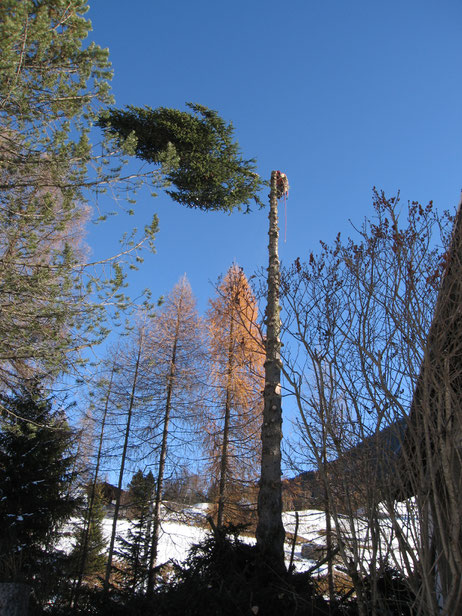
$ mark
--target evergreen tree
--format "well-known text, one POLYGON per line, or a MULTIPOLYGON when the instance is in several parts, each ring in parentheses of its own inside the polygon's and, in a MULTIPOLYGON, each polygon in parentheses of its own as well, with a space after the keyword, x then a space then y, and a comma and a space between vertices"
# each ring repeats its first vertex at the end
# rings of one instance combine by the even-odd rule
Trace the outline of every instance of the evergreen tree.
MULTIPOLYGON (((101 108, 112 101, 109 91, 110 68, 107 51, 93 43, 83 46, 92 24, 83 16, 88 9, 86 0, 5 0, 0 3, 0 170, 0 296, 2 308, 0 315, 0 388, 7 390, 22 379, 38 374, 52 377, 67 367, 78 349, 99 340, 106 333, 103 308, 99 299, 89 297, 91 291, 113 304, 123 304, 125 298, 119 293, 123 279, 121 258, 114 262, 113 272, 107 277, 101 270, 95 277, 84 264, 83 229, 90 212, 85 200, 91 190, 100 191, 109 183, 120 184, 121 176, 112 157, 108 166, 104 165, 105 156, 93 154, 89 137, 92 121, 101 108)), ((151 238, 156 228, 154 221, 147 231, 147 237, 151 238)))
POLYGON ((229 212, 244 205, 248 206, 252 200, 259 202, 257 194, 263 184, 257 173, 254 159, 246 160, 242 158, 237 142, 233 141, 234 128, 220 117, 217 112, 202 105, 189 103, 190 112, 160 107, 155 109, 130 106, 125 110, 112 109, 99 119, 98 124, 108 133, 123 141, 134 135, 136 142, 134 150, 137 157, 150 163, 161 165, 166 178, 176 189, 166 191, 174 200, 186 206, 206 210, 217 210, 229 212))
POLYGON ((73 462, 70 447, 72 434, 63 412, 53 410, 52 400, 45 397, 37 386, 28 390, 24 389, 18 396, 2 397, 2 411, 0 441, 0 523, 2 530, 0 542, 1 577, 5 580, 31 579, 37 574, 43 554, 51 550, 57 538, 60 527, 69 518, 76 506, 76 499, 72 496, 70 488, 72 477, 70 470, 73 462))
MULTIPOLYGON (((83 511, 83 521, 85 522, 76 529, 75 534, 74 546, 71 555, 71 568, 78 576, 82 575, 84 580, 93 579, 104 571, 106 560, 105 552, 107 545, 103 532, 103 522, 105 515, 102 493, 102 484, 99 483, 94 486, 89 486, 86 490, 85 507, 83 511), (91 509, 89 506, 91 497, 91 509)), ((78 597, 74 595, 74 606, 78 597)))
POLYGON ((152 497, 155 485, 155 481, 152 471, 150 471, 145 475, 140 469, 133 475, 132 479, 128 485, 127 494, 128 501, 127 505, 130 517, 133 518, 140 518, 148 507, 149 501, 152 497))
POLYGON ((139 469, 134 475, 128 487, 128 506, 131 519, 129 528, 126 537, 118 537, 119 548, 116 553, 118 560, 122 562, 119 571, 122 588, 133 594, 144 589, 147 580, 148 568, 149 543, 151 532, 153 505, 153 498, 155 490, 155 480, 151 470, 145 475, 139 469))
POLYGON ((222 526, 226 515, 230 520, 236 513, 237 503, 243 499, 246 489, 251 489, 258 479, 260 456, 260 437, 262 402, 264 349, 260 332, 257 324, 258 310, 255 298, 244 273, 237 265, 233 265, 217 288, 217 298, 210 300, 210 308, 207 315, 208 344, 211 364, 212 406, 204 433, 206 444, 210 457, 210 475, 214 482, 218 506, 217 525, 222 526))

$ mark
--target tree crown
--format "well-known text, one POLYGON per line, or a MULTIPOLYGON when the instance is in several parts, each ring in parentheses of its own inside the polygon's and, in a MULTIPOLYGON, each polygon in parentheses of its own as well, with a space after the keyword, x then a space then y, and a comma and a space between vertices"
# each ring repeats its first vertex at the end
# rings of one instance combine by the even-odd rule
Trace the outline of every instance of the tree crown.
POLYGON ((228 213, 245 205, 248 211, 252 199, 259 204, 258 192, 264 184, 256 171, 255 159, 243 160, 237 141, 232 140, 234 129, 231 123, 226 123, 217 112, 199 104, 187 103, 192 112, 162 107, 156 108, 128 106, 125 110, 111 109, 99 118, 97 124, 121 142, 128 141, 135 135, 136 141, 133 151, 137 157, 150 163, 162 165, 166 178, 177 190, 166 190, 174 200, 189 207, 205 210, 220 210, 228 213))

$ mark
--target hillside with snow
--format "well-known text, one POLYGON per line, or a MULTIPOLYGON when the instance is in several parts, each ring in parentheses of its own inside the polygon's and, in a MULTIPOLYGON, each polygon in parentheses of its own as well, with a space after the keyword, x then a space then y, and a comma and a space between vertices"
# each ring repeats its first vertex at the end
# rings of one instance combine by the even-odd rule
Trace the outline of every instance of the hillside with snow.
MULTIPOLYGON (((170 507, 163 507, 163 519, 158 550, 158 563, 162 564, 174 561, 180 563, 186 560, 190 547, 202 541, 211 531, 206 517, 211 506, 205 502, 192 506, 188 506, 175 511, 170 507)), ((317 562, 321 561, 326 553, 326 517, 324 511, 311 510, 283 512, 283 522, 286 532, 285 556, 288 567, 292 558, 296 571, 301 572, 315 568, 317 562), (295 536, 295 549, 292 544, 295 536)), ((367 523, 359 515, 356 519, 340 517, 337 521, 341 526, 342 537, 351 537, 356 543, 361 545, 361 551, 364 562, 369 562, 372 556, 369 546, 369 531, 367 523)), ((397 540, 392 523, 386 512, 382 511, 380 526, 383 553, 389 554, 391 562, 401 565, 397 540)), ((59 546, 66 551, 70 551, 72 544, 72 531, 77 521, 72 519, 65 537, 59 546)), ((117 527, 117 536, 126 538, 131 522, 125 518, 120 518, 117 527)), ((103 531, 108 544, 112 528, 112 518, 106 517, 103 521, 103 531)), ((402 528, 407 527, 408 505, 402 506, 402 528)), ((318 575, 323 575, 328 567, 325 563, 315 570, 318 575)), ((344 570, 339 556, 334 561, 334 566, 340 571, 344 570)), ((243 535, 242 540, 248 543, 255 543, 254 537, 243 535)), ((332 517, 331 522, 335 534, 335 521, 332 517)))

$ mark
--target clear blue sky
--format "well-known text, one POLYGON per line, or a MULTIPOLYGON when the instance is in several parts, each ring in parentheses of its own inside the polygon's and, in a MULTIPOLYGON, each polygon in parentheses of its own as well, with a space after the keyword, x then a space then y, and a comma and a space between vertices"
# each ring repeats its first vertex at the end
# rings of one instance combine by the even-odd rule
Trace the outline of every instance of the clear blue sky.
MULTIPOLYGON (((113 89, 117 107, 127 104, 184 108, 185 101, 197 102, 218 110, 224 118, 233 122, 245 157, 257 157, 260 175, 268 177, 273 168, 287 173, 291 187, 288 208, 287 243, 280 246, 281 259, 288 263, 317 249, 320 239, 331 241, 338 231, 347 232, 349 219, 358 223, 371 212, 371 192, 374 185, 392 195, 400 188, 402 200, 434 201, 440 210, 457 204, 462 183, 462 90, 460 35, 462 15, 461 0, 349 0, 294 0, 286 3, 258 0, 223 2, 215 0, 132 0, 90 1, 89 17, 93 24, 92 40, 109 49, 114 71, 113 89)), ((214 289, 210 284, 236 260, 249 275, 267 262, 267 211, 228 215, 187 210, 163 196, 156 199, 142 198, 136 219, 141 226, 155 210, 161 219, 156 252, 131 280, 132 289, 150 287, 155 297, 166 294, 185 272, 203 312, 214 289)), ((127 221, 116 219, 88 235, 96 257, 117 249, 117 235, 127 221)))

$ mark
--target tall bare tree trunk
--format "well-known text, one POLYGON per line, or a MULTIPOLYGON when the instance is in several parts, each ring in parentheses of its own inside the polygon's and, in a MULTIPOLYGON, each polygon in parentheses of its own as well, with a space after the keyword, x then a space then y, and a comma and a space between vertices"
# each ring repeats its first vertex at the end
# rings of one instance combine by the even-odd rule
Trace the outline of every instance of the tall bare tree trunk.
POLYGON ((113 557, 118 517, 120 506, 124 472, 130 433, 131 423, 135 401, 135 395, 138 382, 138 376, 140 365, 143 343, 143 335, 140 331, 140 338, 138 342, 138 348, 132 385, 130 396, 124 440, 117 490, 111 537, 108 555, 104 584, 104 590, 107 592, 109 588, 109 583, 112 566, 112 561, 113 557))
POLYGON ((223 517, 224 513, 228 458, 228 446, 230 425, 231 405, 231 376, 233 368, 232 362, 233 356, 233 314, 230 312, 230 326, 228 352, 227 381, 225 405, 225 410, 222 447, 220 469, 220 476, 218 502, 217 523, 219 529, 223 524, 223 517))
POLYGON ((176 363, 177 348, 179 337, 181 313, 181 299, 178 310, 170 366, 170 370, 167 379, 167 387, 161 447, 158 474, 156 485, 156 492, 153 517, 153 527, 149 559, 147 586, 147 595, 152 596, 154 585, 154 567, 157 558, 160 524, 160 513, 163 490, 163 485, 167 450, 167 446, 173 390, 175 381, 176 363))
POLYGON ((78 599, 85 569, 87 558, 88 545, 89 541, 92 517, 93 510, 99 476, 99 472, 102 455, 105 427, 113 381, 115 369, 115 361, 111 370, 109 383, 105 399, 104 409, 101 424, 96 462, 87 511, 84 528, 84 538, 82 548, 82 555, 77 579, 74 591, 71 600, 71 604, 76 608, 78 604, 78 599))
POLYGON ((324 505, 325 511, 326 533, 326 550, 328 558, 327 562, 328 570, 327 576, 328 584, 328 589, 330 604, 334 603, 335 597, 334 577, 333 558, 333 553, 334 547, 330 504, 328 487, 324 486, 324 505))
POLYGON ((256 534, 258 548, 264 560, 277 572, 285 572, 284 555, 284 541, 285 533, 282 521, 281 445, 282 433, 281 376, 280 341, 280 316, 279 295, 280 267, 278 253, 278 215, 277 184, 278 172, 272 171, 271 179, 269 225, 269 262, 267 283, 268 289, 268 300, 265 320, 267 328, 266 345, 265 378, 263 422, 261 435, 262 443, 261 477, 258 499, 258 522, 256 534))
POLYGON ((328 441, 329 431, 332 431, 332 411, 330 403, 325 398, 325 393, 324 376, 321 364, 319 374, 319 379, 321 387, 319 406, 319 410, 321 415, 321 461, 323 469, 322 475, 323 487, 323 495, 325 516, 326 532, 326 549, 328 558, 327 563, 328 570, 327 574, 329 597, 330 602, 329 609, 329 614, 335 598, 335 594, 333 574, 333 539, 330 496, 331 491, 330 486, 331 482, 329 476, 328 441))

